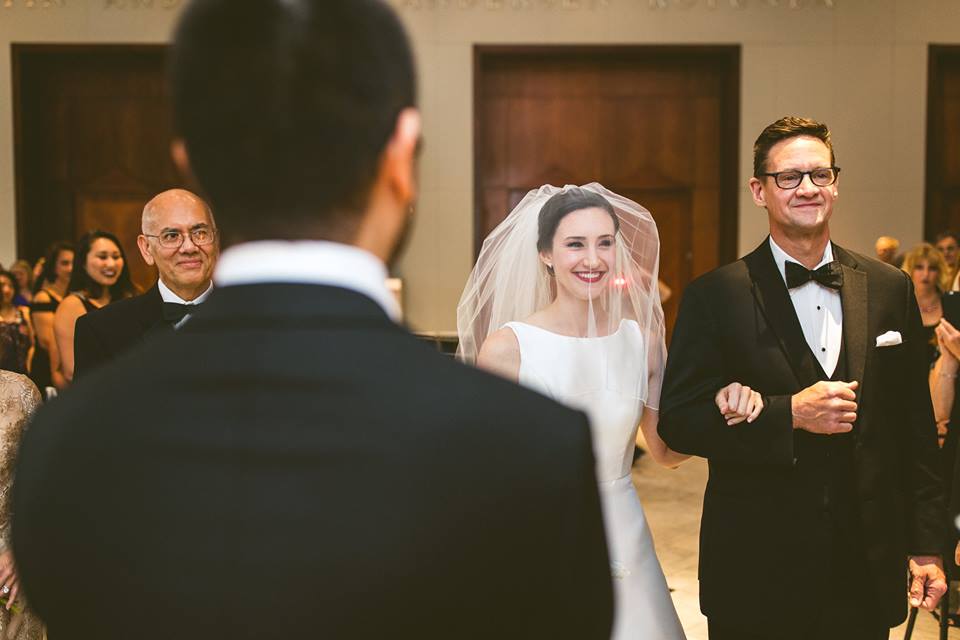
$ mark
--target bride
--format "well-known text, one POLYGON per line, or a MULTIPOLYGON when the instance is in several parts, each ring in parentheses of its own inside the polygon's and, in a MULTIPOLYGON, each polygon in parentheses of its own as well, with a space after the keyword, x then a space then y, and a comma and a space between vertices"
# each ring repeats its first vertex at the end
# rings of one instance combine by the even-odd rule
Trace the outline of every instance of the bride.
MULTIPOLYGON (((593 182, 582 187, 546 185, 529 193, 485 241, 458 306, 459 357, 587 413, 590 421, 615 594, 614 639, 680 640, 684 637, 631 476, 632 455, 639 423, 653 460, 673 468, 688 457, 670 450, 657 434, 658 404, 666 355, 663 314, 658 291, 659 240, 656 225, 649 211, 593 182)), ((756 418, 763 406, 758 393, 734 383, 718 391, 717 403, 730 425, 756 418)))

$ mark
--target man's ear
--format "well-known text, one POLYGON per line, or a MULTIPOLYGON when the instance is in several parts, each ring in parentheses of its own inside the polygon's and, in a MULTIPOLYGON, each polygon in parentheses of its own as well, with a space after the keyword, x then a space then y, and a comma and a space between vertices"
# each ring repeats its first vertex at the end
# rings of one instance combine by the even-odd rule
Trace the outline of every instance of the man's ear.
POLYGON ((762 183, 755 177, 751 177, 748 183, 755 204, 760 207, 766 207, 765 196, 762 183))
POLYGON ((137 244, 143 259, 149 266, 154 266, 155 261, 149 250, 149 241, 143 234, 137 236, 137 244))
POLYGON ((399 114, 394 132, 385 150, 382 168, 388 184, 396 200, 406 206, 413 203, 417 195, 416 172, 416 158, 421 132, 421 118, 418 111, 411 107, 404 110, 399 114))

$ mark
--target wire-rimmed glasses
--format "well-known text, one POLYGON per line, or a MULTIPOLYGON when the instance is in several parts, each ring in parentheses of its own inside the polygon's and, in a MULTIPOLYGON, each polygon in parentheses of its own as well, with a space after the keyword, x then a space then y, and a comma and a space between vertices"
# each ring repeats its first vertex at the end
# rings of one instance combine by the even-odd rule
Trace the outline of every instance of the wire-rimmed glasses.
POLYGON ((187 235, 178 230, 174 229, 163 230, 160 234, 141 234, 147 237, 157 238, 160 245, 165 248, 170 249, 179 249, 188 234, 194 246, 205 246, 213 243, 216 236, 216 230, 208 227, 199 227, 190 230, 187 235))

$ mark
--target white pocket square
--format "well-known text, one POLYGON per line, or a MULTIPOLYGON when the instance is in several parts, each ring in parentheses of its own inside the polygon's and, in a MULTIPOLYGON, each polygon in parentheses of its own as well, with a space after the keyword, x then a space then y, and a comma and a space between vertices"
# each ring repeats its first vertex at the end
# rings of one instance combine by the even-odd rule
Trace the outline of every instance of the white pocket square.
POLYGON ((876 347, 887 347, 902 344, 902 337, 900 333, 896 331, 888 331, 876 337, 876 347))

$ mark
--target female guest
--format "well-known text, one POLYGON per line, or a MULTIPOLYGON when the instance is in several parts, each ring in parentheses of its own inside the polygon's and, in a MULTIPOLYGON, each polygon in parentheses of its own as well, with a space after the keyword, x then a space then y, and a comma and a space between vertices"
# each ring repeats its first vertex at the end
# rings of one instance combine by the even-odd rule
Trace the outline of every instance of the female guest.
MULTIPOLYGON (((18 576, 10 548, 10 491, 20 438, 40 400, 40 395, 29 379, 22 375, 0 370, 0 606, 0 637, 11 640, 40 640, 43 635, 42 623, 28 609, 20 591, 18 576)), ((0 344, 0 360, 5 356, 4 346, 0 344)))
POLYGON ((30 264, 24 260, 17 260, 9 269, 10 273, 15 277, 19 292, 15 299, 15 304, 19 306, 29 306, 32 300, 33 278, 33 270, 30 264))
POLYGON ((942 254, 932 244, 922 243, 912 248, 905 256, 902 268, 912 279, 916 298, 921 312, 927 346, 928 363, 932 366, 938 357, 937 340, 934 333, 943 314, 941 302, 942 295, 950 289, 950 270, 942 254))
POLYGON ((14 275, 5 271, 0 271, 0 353, 0 368, 25 375, 28 371, 28 361, 33 342, 33 335, 29 319, 29 311, 27 307, 15 304, 16 295, 18 291, 17 281, 14 275))
POLYGON ((54 313, 67 292, 73 267, 74 251, 73 245, 61 242, 51 245, 42 261, 43 268, 36 281, 31 313, 35 339, 35 347, 30 369, 32 379, 44 397, 49 387, 63 388, 66 384, 59 371, 59 356, 56 346, 53 327, 54 313))
POLYGON ((83 236, 77 244, 75 265, 71 275, 69 286, 70 293, 63 300, 54 314, 54 333, 59 355, 59 370, 66 385, 72 381, 74 362, 73 339, 76 320, 81 316, 117 300, 134 295, 135 291, 129 276, 129 272, 121 245, 113 234, 103 231, 92 231, 83 236))
MULTIPOLYGON (((594 183, 580 187, 544 187, 530 192, 486 240, 458 307, 459 357, 586 412, 590 419, 615 595, 614 640, 680 640, 684 637, 630 473, 635 437, 642 428, 652 459, 666 466, 676 466, 688 457, 668 449, 657 433, 659 397, 665 357, 663 313, 658 289, 659 241, 654 219, 643 207, 594 183)), ((758 395, 736 384, 736 389, 724 388, 716 399, 731 425, 757 416, 763 408, 758 395)))

